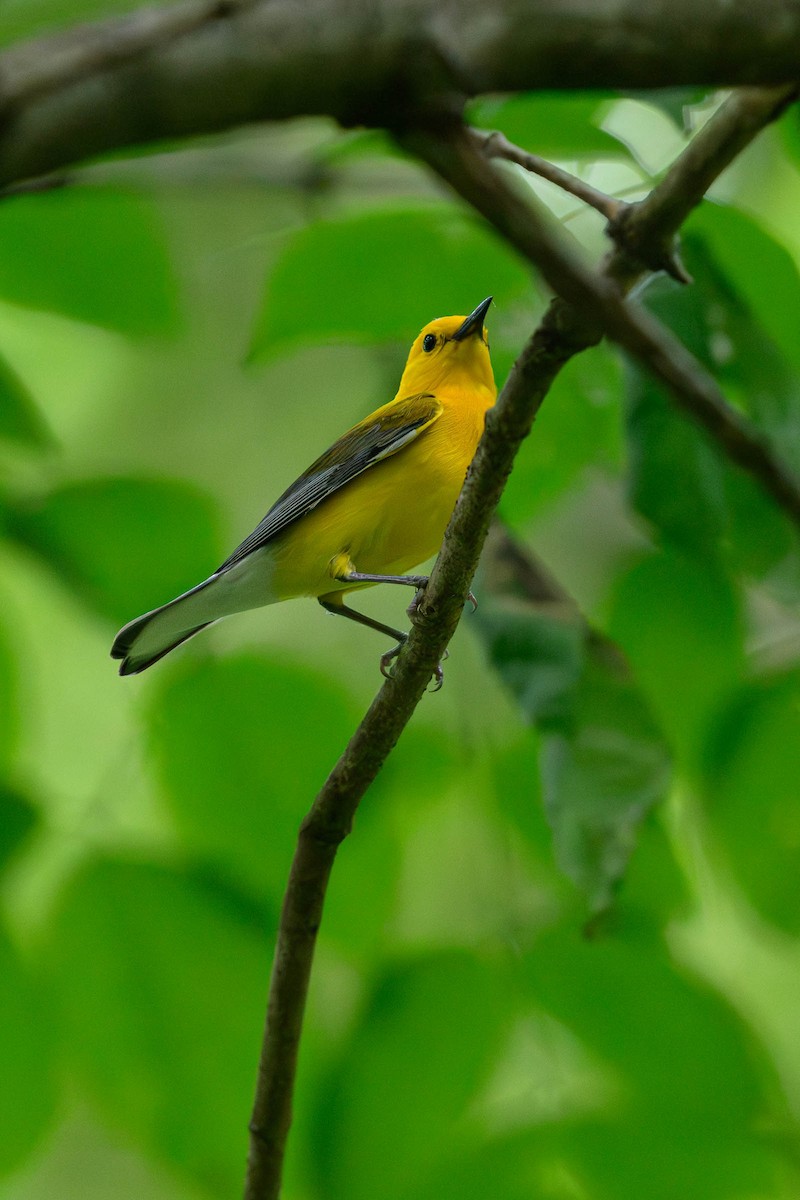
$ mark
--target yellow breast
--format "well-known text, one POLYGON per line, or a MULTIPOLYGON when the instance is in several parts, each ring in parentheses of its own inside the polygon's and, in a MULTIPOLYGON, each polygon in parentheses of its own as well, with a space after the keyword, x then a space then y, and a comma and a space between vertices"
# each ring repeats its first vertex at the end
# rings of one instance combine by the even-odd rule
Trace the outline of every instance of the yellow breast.
POLYGON ((331 560, 347 554, 356 571, 373 574, 404 574, 437 551, 483 429, 486 411, 494 401, 494 393, 487 388, 453 390, 437 396, 444 408, 439 418, 415 440, 391 457, 364 472, 328 498, 275 539, 273 587, 279 599, 302 595, 317 596, 353 589, 332 579, 331 560))

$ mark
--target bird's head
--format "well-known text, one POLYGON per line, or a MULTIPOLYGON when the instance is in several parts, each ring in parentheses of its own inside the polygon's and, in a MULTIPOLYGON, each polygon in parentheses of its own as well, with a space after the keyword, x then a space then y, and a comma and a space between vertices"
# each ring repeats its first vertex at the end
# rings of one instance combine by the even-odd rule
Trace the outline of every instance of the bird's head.
POLYGON ((400 389, 407 394, 424 391, 436 392, 437 387, 450 384, 461 387, 486 387, 494 394, 494 383, 484 318, 493 300, 490 295, 467 316, 453 316, 438 318, 425 326, 412 344, 400 389))

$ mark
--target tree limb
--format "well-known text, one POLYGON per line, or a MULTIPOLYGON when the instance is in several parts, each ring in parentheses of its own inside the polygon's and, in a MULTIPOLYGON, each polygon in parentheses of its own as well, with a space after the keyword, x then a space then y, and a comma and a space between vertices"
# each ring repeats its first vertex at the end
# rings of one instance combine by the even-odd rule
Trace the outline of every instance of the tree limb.
POLYGON ((464 0, 320 0, 181 0, 170 7, 149 9, 12 46, 0 54, 0 187, 105 152, 152 141, 215 132, 247 123, 325 113, 346 124, 389 125, 414 92, 449 89, 460 96, 538 88, 641 88, 686 84, 729 85, 786 83, 796 78, 800 61, 800 0, 706 0, 570 0, 464 0))

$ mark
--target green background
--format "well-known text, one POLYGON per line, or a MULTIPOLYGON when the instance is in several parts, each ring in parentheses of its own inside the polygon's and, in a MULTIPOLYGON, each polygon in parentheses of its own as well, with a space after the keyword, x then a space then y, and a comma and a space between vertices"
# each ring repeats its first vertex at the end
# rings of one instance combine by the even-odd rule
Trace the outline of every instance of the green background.
MULTIPOLYGON (((299 822, 379 684, 380 639, 300 601, 240 616, 207 632, 141 678, 119 680, 107 651, 119 625, 207 576, 295 476, 342 431, 393 394, 410 340, 425 321, 496 296, 488 322, 498 384, 546 303, 541 289, 511 252, 380 137, 309 121, 91 166, 79 186, 0 202, 0 1169, 1 1200, 201 1200, 239 1194, 275 922, 299 822)), ((476 585, 481 607, 457 631, 442 693, 427 697, 361 810, 336 864, 314 972, 287 1166, 286 1200, 622 1200, 788 1200, 798 1194, 800 923, 800 560, 796 534, 773 505, 686 421, 641 370, 601 346, 569 364, 547 399, 502 504, 503 521, 576 598, 592 631, 568 604, 532 604, 487 560, 476 585)), ((645 300, 717 374, 727 394, 800 470, 800 253, 797 113, 790 113, 740 159, 686 226, 682 249, 694 286, 652 285, 645 300)), ((641 196, 719 100, 670 96, 527 96, 476 104, 473 119, 562 162, 615 195, 641 196)), ((529 181, 595 257, 602 253, 602 220, 548 186, 529 181)), ((63 15, 56 4, 5 5, 0 37, 7 42, 63 15)), ((388 588, 363 597, 363 607, 384 621, 402 622, 403 599, 388 588)))

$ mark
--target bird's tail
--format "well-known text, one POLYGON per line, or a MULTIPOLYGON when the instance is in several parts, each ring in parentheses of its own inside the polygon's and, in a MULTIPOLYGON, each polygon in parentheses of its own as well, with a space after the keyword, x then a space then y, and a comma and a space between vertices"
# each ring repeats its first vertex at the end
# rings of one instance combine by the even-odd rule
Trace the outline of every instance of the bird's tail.
POLYGON ((128 623, 116 636, 111 651, 112 658, 122 660, 119 675, 137 674, 151 666, 172 650, 212 623, 216 616, 209 616, 205 593, 216 579, 212 577, 165 605, 149 612, 128 623), (206 619, 200 619, 205 610, 206 619))
POLYGON ((273 603, 278 599, 272 587, 273 562, 271 554, 263 549, 247 556, 241 561, 226 569, 222 569, 169 603, 130 622, 117 634, 111 653, 113 658, 121 660, 120 675, 136 674, 146 669, 189 638, 222 617, 273 603))

